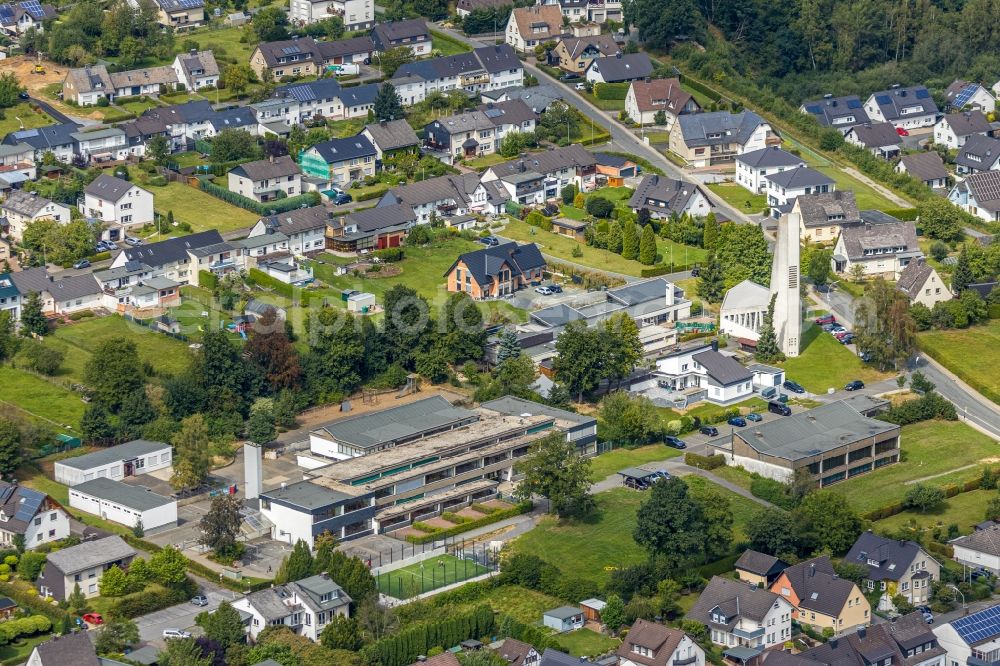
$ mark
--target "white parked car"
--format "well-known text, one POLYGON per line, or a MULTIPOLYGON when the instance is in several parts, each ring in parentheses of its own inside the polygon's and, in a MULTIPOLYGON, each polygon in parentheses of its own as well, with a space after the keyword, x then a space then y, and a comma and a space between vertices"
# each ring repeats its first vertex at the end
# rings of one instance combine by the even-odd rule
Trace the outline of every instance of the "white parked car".
POLYGON ((190 638, 192 633, 177 629, 165 629, 162 634, 164 639, 175 639, 190 638))
POLYGON ((538 294, 546 296, 551 295, 553 292, 551 288, 547 286, 538 286, 535 290, 538 294))

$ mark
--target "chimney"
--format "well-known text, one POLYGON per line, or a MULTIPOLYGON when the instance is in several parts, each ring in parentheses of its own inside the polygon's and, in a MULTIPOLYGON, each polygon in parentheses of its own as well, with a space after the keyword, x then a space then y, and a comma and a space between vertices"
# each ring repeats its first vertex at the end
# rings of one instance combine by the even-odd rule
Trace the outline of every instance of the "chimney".
POLYGON ((815 565, 814 563, 810 563, 809 572, 809 576, 810 578, 814 576, 815 572, 815 565))
POLYGON ((192 48, 191 50, 190 48, 189 54, 193 56, 197 55, 197 50, 196 48, 192 48))
POLYGON ((857 634, 859 639, 865 639, 866 637, 867 632, 866 628, 862 626, 857 629, 857 634))
POLYGON ((617 51, 616 54, 616 59, 621 59, 622 57, 622 53, 621 51, 617 51))
POLYGON ((832 649, 836 649, 838 645, 838 639, 836 638, 833 638, 829 639, 828 644, 832 649))

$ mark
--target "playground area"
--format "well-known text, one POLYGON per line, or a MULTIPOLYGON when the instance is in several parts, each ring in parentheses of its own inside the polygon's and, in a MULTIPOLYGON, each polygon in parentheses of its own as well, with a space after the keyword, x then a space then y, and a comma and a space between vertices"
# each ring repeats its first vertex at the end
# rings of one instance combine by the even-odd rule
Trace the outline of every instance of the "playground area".
POLYGON ((443 553, 388 572, 376 574, 377 587, 382 594, 400 599, 406 599, 488 573, 496 568, 481 563, 472 557, 460 558, 453 555, 443 553))

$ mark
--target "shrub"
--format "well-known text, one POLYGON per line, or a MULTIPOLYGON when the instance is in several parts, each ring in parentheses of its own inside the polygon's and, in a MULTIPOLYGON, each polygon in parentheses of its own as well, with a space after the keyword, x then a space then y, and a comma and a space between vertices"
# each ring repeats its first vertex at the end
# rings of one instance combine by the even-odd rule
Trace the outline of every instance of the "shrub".
POLYGON ((591 196, 586 202, 586 211, 593 216, 600 218, 608 218, 614 209, 612 202, 605 198, 596 196, 591 196))
POLYGON ((217 275, 209 271, 203 270, 198 271, 198 278, 200 286, 210 290, 215 290, 218 286, 218 279, 217 275))
POLYGON ((509 518, 529 512, 533 507, 532 502, 526 500, 508 509, 501 509, 479 519, 469 520, 451 528, 443 529, 434 527, 418 522, 414 523, 412 527, 428 533, 422 536, 411 535, 406 537, 407 541, 414 544, 422 544, 455 535, 509 518))
POLYGON ((784 509, 793 509, 796 503, 791 494, 789 486, 776 480, 764 477, 754 474, 751 481, 750 490, 754 496, 769 502, 784 509))
POLYGON ((72 321, 77 321, 94 316, 94 312, 88 309, 72 313, 67 317, 72 321))
POLYGON ((684 457, 685 463, 693 467, 708 470, 716 469, 725 465, 725 456, 721 454, 717 454, 708 456, 704 456, 693 453, 686 453, 684 457))
POLYGON ((317 191, 278 200, 261 203, 247 197, 240 195, 213 183, 206 178, 201 178, 200 183, 200 189, 228 203, 261 215, 268 215, 273 211, 277 213, 282 213, 297 209, 303 206, 314 206, 320 204, 320 196, 317 191))
POLYGON ((385 248, 374 252, 373 256, 386 263, 393 263, 401 261, 404 257, 404 252, 402 248, 398 247, 393 247, 391 248, 385 248))

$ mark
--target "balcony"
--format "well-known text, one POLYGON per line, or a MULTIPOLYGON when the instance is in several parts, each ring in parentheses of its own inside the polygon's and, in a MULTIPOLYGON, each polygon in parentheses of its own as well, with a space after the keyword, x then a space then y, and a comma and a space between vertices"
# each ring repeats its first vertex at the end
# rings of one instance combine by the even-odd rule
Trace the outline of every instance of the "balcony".
POLYGON ((687 666, 697 662, 697 655, 693 655, 682 659, 678 658, 674 659, 671 663, 672 666, 687 666))
POLYGON ((225 258, 214 261, 209 264, 209 268, 213 271, 222 270, 224 271, 235 267, 235 260, 232 258, 225 258))
POLYGON ((1000 655, 995 655, 992 657, 982 654, 978 655, 974 654, 967 657, 967 666, 1000 666, 1000 655))
POLYGON ((765 628, 760 627, 751 631, 747 631, 739 628, 740 627, 734 627, 730 632, 735 636, 748 640, 758 638, 763 636, 765 632, 765 628))

